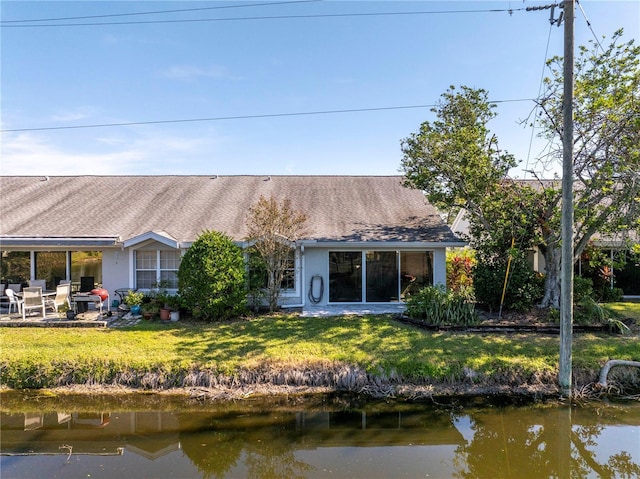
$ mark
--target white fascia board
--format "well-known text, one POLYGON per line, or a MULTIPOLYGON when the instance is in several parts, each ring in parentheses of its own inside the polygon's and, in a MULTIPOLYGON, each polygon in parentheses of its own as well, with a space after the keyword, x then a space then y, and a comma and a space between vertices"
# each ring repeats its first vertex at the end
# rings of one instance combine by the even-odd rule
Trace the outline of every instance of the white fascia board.
POLYGON ((177 249, 181 246, 179 242, 174 238, 164 233, 157 232, 153 231, 149 231, 140 235, 125 240, 123 244, 125 248, 137 245, 146 241, 151 240, 155 241, 170 247, 177 249))
POLYGON ((114 247, 119 246, 121 241, 120 237, 116 235, 110 236, 33 236, 11 235, 2 235, 0 238, 0 248, 17 247, 114 247))
POLYGON ((329 241, 314 241, 301 243, 308 247, 336 248, 345 249, 375 249, 373 248, 402 250, 411 249, 422 249, 463 247, 468 244, 462 241, 456 242, 365 242, 351 242, 329 241))

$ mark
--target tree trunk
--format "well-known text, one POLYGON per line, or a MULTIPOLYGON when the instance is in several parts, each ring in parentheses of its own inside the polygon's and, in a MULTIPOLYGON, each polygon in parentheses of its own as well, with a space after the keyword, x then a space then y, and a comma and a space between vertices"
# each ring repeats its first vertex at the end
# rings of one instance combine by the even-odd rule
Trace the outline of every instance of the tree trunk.
POLYGON ((544 256, 546 265, 545 290, 544 296, 539 306, 541 308, 554 308, 558 309, 560 306, 560 288, 561 258, 560 251, 555 244, 549 244, 544 252, 544 256))

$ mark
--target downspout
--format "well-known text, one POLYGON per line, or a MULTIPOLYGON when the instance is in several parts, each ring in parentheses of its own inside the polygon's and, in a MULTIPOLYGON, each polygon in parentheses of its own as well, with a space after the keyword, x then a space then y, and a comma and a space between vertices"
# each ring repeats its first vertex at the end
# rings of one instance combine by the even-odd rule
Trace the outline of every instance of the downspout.
POLYGON ((301 274, 300 283, 300 287, 301 303, 303 309, 306 304, 305 286, 306 284, 305 263, 306 264, 304 252, 304 244, 301 244, 300 249, 301 274))

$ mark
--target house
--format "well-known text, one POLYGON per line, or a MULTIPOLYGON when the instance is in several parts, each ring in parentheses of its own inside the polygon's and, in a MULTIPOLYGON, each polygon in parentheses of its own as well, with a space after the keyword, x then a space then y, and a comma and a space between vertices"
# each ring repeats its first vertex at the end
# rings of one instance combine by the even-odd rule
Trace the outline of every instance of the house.
POLYGON ((307 215, 308 237, 296 242, 287 282, 281 296, 283 306, 384 303, 401 303, 406 292, 425 285, 446 283, 445 249, 465 245, 451 231, 420 191, 403 187, 401 176, 50 176, 0 176, 0 242, 2 283, 24 283, 30 279, 46 279, 48 289, 65 279, 76 285, 89 278, 112 293, 130 288, 145 290, 161 279, 174 291, 177 287, 177 273, 182 255, 204 230, 221 231, 245 247, 247 211, 263 196, 290 200, 293 207, 307 215))
MULTIPOLYGON (((640 298, 640 264, 635 255, 630 254, 627 242, 615 235, 606 235, 595 234, 592 239, 592 244, 610 259, 611 263, 621 262, 625 265, 620 267, 615 266, 610 270, 613 274, 609 276, 610 288, 616 287, 621 289, 625 298, 630 299, 640 298)), ((454 233, 462 238, 468 238, 470 231, 470 225, 466 209, 461 209, 452 223, 451 228, 454 233)), ((544 273, 546 269, 545 258, 538 248, 527 251, 527 257, 534 271, 544 273)), ((587 252, 584 252, 574 266, 574 273, 579 276, 589 276, 588 265, 586 259, 587 252)), ((636 243, 640 241, 635 232, 628 232, 628 239, 636 243)), ((538 186, 538 181, 517 180, 521 183, 538 186)))

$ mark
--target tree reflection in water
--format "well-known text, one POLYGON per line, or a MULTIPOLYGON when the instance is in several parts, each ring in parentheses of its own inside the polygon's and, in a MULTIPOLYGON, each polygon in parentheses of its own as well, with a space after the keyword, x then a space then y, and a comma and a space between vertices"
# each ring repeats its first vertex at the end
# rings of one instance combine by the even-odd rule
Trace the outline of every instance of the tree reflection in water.
POLYGON ((211 415, 203 421, 202 415, 181 415, 180 419, 182 428, 180 439, 184 453, 203 474, 203 478, 219 478, 229 477, 229 472, 242 458, 247 471, 247 477, 263 479, 288 478, 295 479, 306 477, 305 472, 313 468, 309 465, 296 459, 294 452, 298 445, 290 426, 295 423, 295 413, 287 413, 269 417, 264 413, 252 415, 249 419, 246 415, 211 415))
MULTIPOLYGON (((491 478, 539 478, 543 477, 572 478, 596 477, 603 478, 640 478, 640 464, 634 462, 630 453, 624 450, 608 457, 607 463, 599 463, 594 449, 598 448, 600 436, 608 419, 600 416, 590 416, 581 411, 568 408, 550 408, 531 411, 524 415, 522 410, 507 409, 489 414, 482 411, 469 414, 473 438, 465 444, 457 447, 454 460, 455 477, 463 479, 491 478)), ((634 442, 623 446, 631 449, 640 447, 640 438, 634 442)))
POLYGON ((55 460, 45 464, 44 458, 69 454, 59 446, 73 447, 73 456, 84 459, 73 463, 76 472, 90 472, 90 457, 100 456, 100 467, 111 466, 112 477, 143 477, 149 467, 169 467, 154 477, 195 477, 210 478, 247 477, 262 479, 320 477, 329 473, 334 477, 432 477, 537 479, 543 477, 572 478, 640 478, 640 405, 568 408, 542 404, 526 407, 472 407, 461 409, 440 405, 396 402, 316 403, 314 407, 297 402, 294 406, 256 403, 207 405, 179 409, 179 404, 170 407, 180 412, 152 410, 158 404, 137 405, 130 411, 117 411, 113 405, 103 404, 104 412, 74 411, 72 402, 50 407, 39 404, 38 410, 21 411, 24 401, 19 397, 13 402, 4 400, 0 416, 1 449, 0 460, 4 477, 46 477, 55 460))

